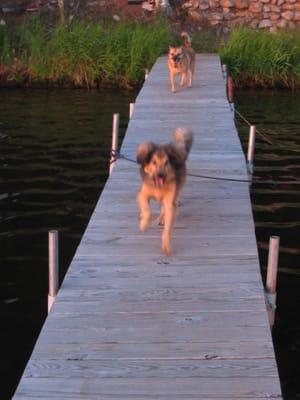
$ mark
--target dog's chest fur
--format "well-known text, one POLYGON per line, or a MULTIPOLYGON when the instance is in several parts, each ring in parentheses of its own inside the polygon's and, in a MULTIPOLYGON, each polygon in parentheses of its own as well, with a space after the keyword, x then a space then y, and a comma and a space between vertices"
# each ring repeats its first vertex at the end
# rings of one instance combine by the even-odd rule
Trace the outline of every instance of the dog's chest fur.
POLYGON ((143 183, 143 187, 144 193, 148 195, 151 199, 155 200, 160 203, 162 203, 165 197, 171 193, 175 193, 176 191, 176 185, 175 181, 164 184, 162 187, 157 187, 151 183, 149 181, 148 183, 144 181, 143 183))

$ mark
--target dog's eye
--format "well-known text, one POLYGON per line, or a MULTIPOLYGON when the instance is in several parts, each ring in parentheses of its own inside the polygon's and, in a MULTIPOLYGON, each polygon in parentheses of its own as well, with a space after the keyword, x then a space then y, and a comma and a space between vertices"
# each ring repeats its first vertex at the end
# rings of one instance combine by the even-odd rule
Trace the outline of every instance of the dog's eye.
POLYGON ((155 165, 157 164, 156 160, 152 160, 152 164, 155 165))

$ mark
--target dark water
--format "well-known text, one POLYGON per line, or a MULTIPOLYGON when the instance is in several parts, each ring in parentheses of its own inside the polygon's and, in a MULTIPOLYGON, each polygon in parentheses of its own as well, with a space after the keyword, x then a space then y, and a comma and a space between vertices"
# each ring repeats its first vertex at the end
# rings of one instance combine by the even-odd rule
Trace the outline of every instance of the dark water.
POLYGON ((105 93, 81 91, 60 91, 2 90, 0 92, 0 244, 0 313, 1 325, 0 334, 1 352, 0 375, 0 400, 10 398, 26 363, 46 315, 47 303, 47 251, 48 229, 58 229, 60 233, 60 262, 61 280, 69 265, 107 176, 109 151, 111 143, 111 135, 112 113, 119 112, 121 116, 121 134, 127 126, 129 102, 135 97, 135 93, 105 93))
MULTIPOLYGON (((268 243, 270 235, 280 235, 280 251, 277 300, 276 322, 273 332, 273 337, 283 392, 286 399, 300 398, 300 183, 300 94, 281 91, 267 92, 238 92, 236 99, 237 109, 261 130, 272 141, 272 145, 258 139, 256 146, 255 165, 255 175, 261 178, 288 181, 298 180, 298 185, 253 185, 251 193, 262 274, 265 281, 268 243)), ((248 130, 243 123, 237 123, 244 147, 248 139, 248 130)))
MULTIPOLYGON (((109 150, 111 139, 111 121, 113 112, 121 112, 121 133, 127 125, 128 105, 135 97, 135 93, 105 93, 80 91, 44 91, 0 90, 0 244, 0 310, 1 326, 0 333, 1 353, 0 376, 0 400, 9 399, 23 370, 46 315, 47 301, 47 233, 52 228, 60 230, 60 251, 61 279, 69 265, 107 176, 109 150)), ((269 235, 279 235, 281 239, 280 266, 278 288, 278 308, 274 336, 274 340, 282 384, 286 399, 300 398, 300 312, 300 253, 299 249, 300 227, 300 185, 255 186, 251 189, 263 277, 265 270, 269 235)), ((272 146, 258 140, 256 150, 255 175, 268 179, 295 180, 300 178, 300 95, 286 92, 239 92, 236 99, 237 108, 250 120, 265 132, 273 142, 272 146)), ((248 131, 244 123, 237 123, 244 143, 247 139, 248 131)))

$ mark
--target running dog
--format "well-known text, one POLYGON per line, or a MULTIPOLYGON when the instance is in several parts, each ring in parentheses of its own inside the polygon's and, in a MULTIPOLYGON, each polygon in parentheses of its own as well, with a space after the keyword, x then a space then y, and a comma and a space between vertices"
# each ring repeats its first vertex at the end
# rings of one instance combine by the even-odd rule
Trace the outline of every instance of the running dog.
POLYGON ((168 255, 172 255, 173 251, 170 242, 171 231, 172 225, 175 219, 177 200, 186 179, 186 161, 193 142, 193 134, 188 128, 175 128, 173 135, 173 139, 171 143, 165 144, 155 144, 151 142, 141 144, 138 146, 136 155, 137 163, 141 165, 140 172, 142 180, 142 186, 137 196, 137 200, 140 210, 140 230, 143 231, 147 228, 151 221, 151 210, 149 202, 153 199, 162 204, 161 209, 157 224, 164 225, 161 250, 168 255))
POLYGON ((191 38, 185 31, 180 34, 184 41, 183 46, 170 46, 168 54, 168 64, 170 75, 171 89, 174 94, 176 91, 175 77, 179 74, 181 74, 180 86, 185 86, 187 83, 187 76, 189 72, 188 87, 192 87, 192 84, 195 66, 195 52, 191 46, 191 38))

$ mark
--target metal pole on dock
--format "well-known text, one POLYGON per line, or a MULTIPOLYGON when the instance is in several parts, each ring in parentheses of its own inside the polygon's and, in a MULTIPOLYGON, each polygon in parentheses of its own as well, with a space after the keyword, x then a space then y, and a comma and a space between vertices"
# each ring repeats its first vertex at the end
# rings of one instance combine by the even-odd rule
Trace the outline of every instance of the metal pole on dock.
POLYGON ((119 125, 119 123, 120 117, 118 113, 114 113, 116 114, 113 114, 113 118, 112 137, 112 144, 111 151, 110 166, 109 173, 111 176, 112 169, 113 171, 114 164, 116 160, 116 155, 118 148, 119 125))
POLYGON ((269 243, 269 249, 267 270, 266 287, 265 291, 267 310, 269 319, 269 323, 271 328, 273 327, 275 318, 276 302, 276 288, 277 280, 278 262, 279 254, 280 236, 271 236, 269 243))
POLYGON ((227 66, 226 64, 222 64, 223 79, 227 82, 227 66))
POLYGON ((135 103, 130 103, 129 112, 129 118, 131 118, 135 108, 135 103))
POLYGON ((58 230, 53 230, 48 233, 49 258, 49 283, 48 306, 48 312, 50 311, 52 306, 54 302, 58 291, 59 283, 59 262, 58 253, 59 249, 58 238, 58 230))
POLYGON ((248 147, 247 158, 248 173, 252 176, 254 167, 253 166, 254 156, 255 144, 256 130, 256 126, 252 125, 250 127, 249 136, 248 147))

